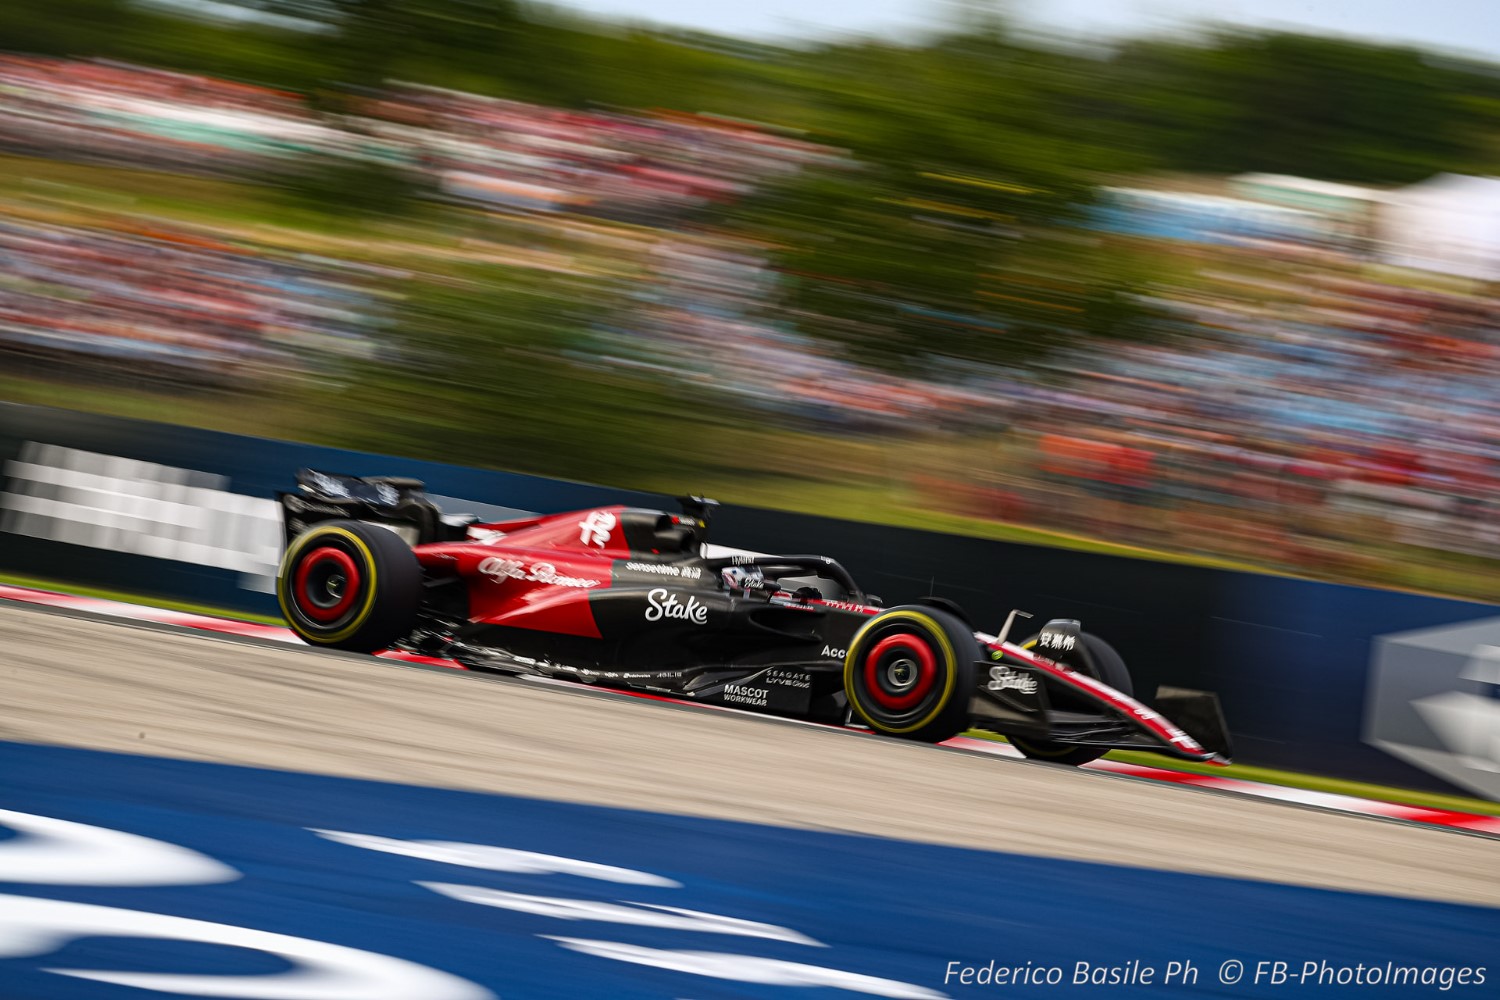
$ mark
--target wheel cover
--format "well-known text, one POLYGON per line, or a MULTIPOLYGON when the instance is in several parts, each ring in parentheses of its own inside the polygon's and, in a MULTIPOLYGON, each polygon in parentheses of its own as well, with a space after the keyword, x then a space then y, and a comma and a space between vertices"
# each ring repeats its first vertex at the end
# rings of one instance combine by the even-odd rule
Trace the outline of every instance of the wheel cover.
POLYGON ((943 621, 922 609, 902 607, 886 611, 869 620, 851 639, 844 663, 844 690, 850 709, 874 729, 883 733, 930 740, 936 732, 946 737, 966 703, 959 688, 964 666, 943 621), (910 684, 921 684, 923 676, 931 676, 924 693, 903 711, 884 707, 894 699, 903 699, 911 694, 906 666, 899 665, 899 659, 906 659, 918 675, 910 684), (882 646, 882 656, 875 658, 874 684, 868 671, 873 652, 882 646), (926 659, 917 648, 924 649, 932 662, 930 673, 922 667, 926 659), (885 640, 899 636, 898 642, 883 645, 885 640), (882 692, 882 679, 891 686, 882 692), (883 678, 883 668, 892 668, 883 678))
POLYGON ((865 687, 875 704, 886 711, 900 713, 920 703, 931 690, 937 675, 936 658, 929 644, 919 636, 908 633, 896 633, 881 639, 866 655, 864 666, 865 687))
POLYGON ((360 593, 362 578, 357 562, 343 549, 332 546, 322 546, 311 551, 299 561, 293 582, 292 595, 298 611, 314 622, 327 624, 337 621, 352 609, 360 593))

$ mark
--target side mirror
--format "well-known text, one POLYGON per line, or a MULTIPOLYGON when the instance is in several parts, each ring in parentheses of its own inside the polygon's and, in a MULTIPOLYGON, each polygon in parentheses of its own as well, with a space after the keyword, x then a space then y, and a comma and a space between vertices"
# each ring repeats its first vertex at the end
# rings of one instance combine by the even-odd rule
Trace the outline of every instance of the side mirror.
POLYGON ((870 594, 865 594, 864 599, 865 603, 871 606, 880 607, 884 607, 885 603, 884 599, 878 595, 870 594))

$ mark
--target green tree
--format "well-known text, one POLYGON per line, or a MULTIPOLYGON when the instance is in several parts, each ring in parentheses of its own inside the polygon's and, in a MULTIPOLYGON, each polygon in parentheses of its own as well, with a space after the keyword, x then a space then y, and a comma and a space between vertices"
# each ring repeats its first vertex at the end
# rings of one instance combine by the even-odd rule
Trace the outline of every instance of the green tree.
POLYGON ((249 0, 241 4, 274 16, 296 19, 308 25, 322 68, 332 82, 345 87, 378 87, 391 78, 428 82, 432 75, 479 72, 488 77, 516 51, 515 37, 521 21, 513 0, 249 0))
POLYGON ((1056 121, 1076 95, 1056 62, 1012 43, 992 26, 979 34, 944 38, 921 48, 872 43, 830 49, 816 56, 824 71, 823 88, 809 94, 810 118, 823 125, 818 133, 853 152, 855 166, 834 175, 814 175, 772 194, 749 216, 779 249, 778 259, 791 278, 789 299, 808 329, 853 345, 862 357, 894 366, 918 365, 931 353, 985 360, 1024 358, 1058 339, 1081 316, 1076 306, 1058 302, 1053 291, 1032 289, 1016 295, 1005 286, 1016 262, 1038 256, 1038 236, 1075 217, 1090 198, 1092 168, 1104 154, 1086 129, 1068 129, 1056 121))
POLYGON ((50 0, 44 3, 36 0, 0 3, 0 44, 4 50, 55 56, 81 55, 86 56, 119 54, 127 47, 137 21, 136 11, 127 0, 50 0))
POLYGON ((1360 181, 1412 181, 1464 161, 1475 150, 1474 118, 1461 97, 1474 80, 1438 64, 1420 50, 1290 33, 1236 33, 1216 35, 1206 42, 1136 42, 1124 47, 1114 62, 1114 106, 1122 119, 1141 129, 1141 140, 1164 167, 1207 172, 1274 171, 1360 181))
POLYGON ((712 468, 719 453, 705 410, 679 388, 622 372, 610 359, 598 357, 589 335, 609 291, 567 276, 550 279, 491 267, 476 270, 461 280, 413 282, 393 333, 395 355, 371 364, 328 406, 346 411, 344 445, 474 465, 536 472, 599 482, 632 482, 679 475, 684 468, 712 468))

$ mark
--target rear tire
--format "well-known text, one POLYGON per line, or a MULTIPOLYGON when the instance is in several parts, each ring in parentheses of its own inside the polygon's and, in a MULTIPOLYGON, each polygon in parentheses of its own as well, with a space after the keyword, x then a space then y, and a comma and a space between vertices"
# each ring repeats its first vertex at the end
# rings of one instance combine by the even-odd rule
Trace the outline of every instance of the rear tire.
POLYGON ((422 567, 409 547, 393 531, 361 521, 335 520, 316 524, 289 544, 278 575, 277 594, 283 613, 295 633, 310 645, 366 653, 384 650, 413 630, 423 595, 422 567))
MULTIPOLYGON (((1127 667, 1119 653, 1101 638, 1089 633, 1081 633, 1080 637, 1087 656, 1063 657, 1060 662, 1092 677, 1127 695, 1133 695, 1133 683, 1127 667)), ((1080 766, 1097 760, 1108 752, 1103 749, 1010 737, 1010 742, 1024 756, 1030 759, 1073 766, 1080 766)), ((1038 637, 1034 636, 1021 645, 1032 649, 1038 637)))
POLYGON ((875 731, 887 735, 928 742, 941 742, 969 728, 969 705, 976 681, 974 664, 981 654, 971 629, 947 611, 924 606, 903 606, 880 613, 864 625, 851 641, 845 661, 845 693, 852 712, 875 731))

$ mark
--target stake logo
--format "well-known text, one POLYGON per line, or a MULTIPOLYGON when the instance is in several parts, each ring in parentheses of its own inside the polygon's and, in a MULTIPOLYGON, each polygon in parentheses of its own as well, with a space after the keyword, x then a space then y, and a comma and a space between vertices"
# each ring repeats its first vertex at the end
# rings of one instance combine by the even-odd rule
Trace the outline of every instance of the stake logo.
POLYGON ((701 625, 706 623, 708 610, 696 597, 690 595, 685 603, 681 602, 677 594, 668 592, 665 588, 654 588, 648 594, 648 605, 644 616, 646 621, 654 622, 664 619, 677 619, 701 625))
POLYGON ((1006 665, 997 665, 990 668, 990 680, 987 685, 988 690, 995 691, 1014 690, 1027 695, 1035 694, 1038 689, 1038 681, 1034 677, 1006 665))

